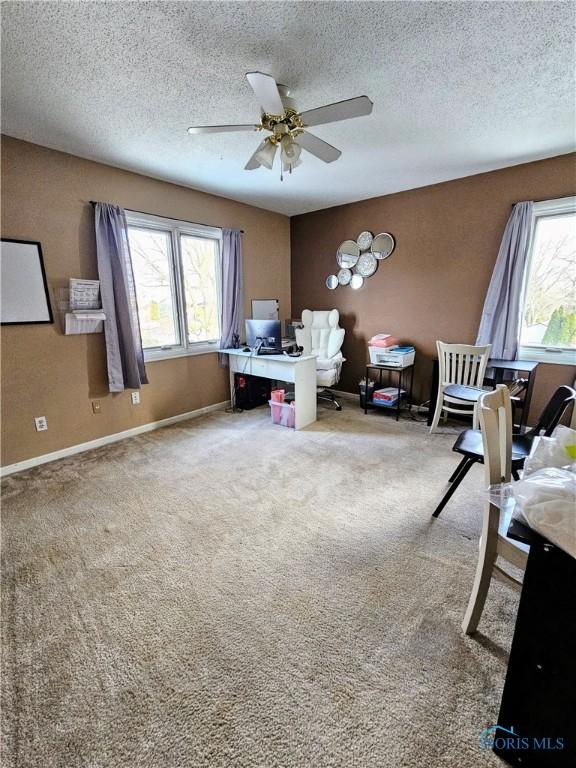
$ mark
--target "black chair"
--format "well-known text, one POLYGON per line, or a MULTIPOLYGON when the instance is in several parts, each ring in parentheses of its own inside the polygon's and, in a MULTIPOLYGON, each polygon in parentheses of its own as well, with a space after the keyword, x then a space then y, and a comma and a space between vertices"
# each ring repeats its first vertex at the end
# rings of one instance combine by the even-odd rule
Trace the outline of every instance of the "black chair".
MULTIPOLYGON (((524 434, 513 434, 512 439, 512 475, 515 480, 519 479, 518 471, 522 468, 526 459, 529 455, 534 439, 542 433, 546 436, 550 436, 571 403, 576 403, 576 390, 568 386, 564 385, 558 388, 544 409, 536 426, 524 434)), ((466 429, 460 434, 451 450, 462 455, 462 459, 449 479, 449 487, 433 513, 433 517, 438 517, 474 463, 483 464, 484 460, 482 434, 480 430, 466 429)))

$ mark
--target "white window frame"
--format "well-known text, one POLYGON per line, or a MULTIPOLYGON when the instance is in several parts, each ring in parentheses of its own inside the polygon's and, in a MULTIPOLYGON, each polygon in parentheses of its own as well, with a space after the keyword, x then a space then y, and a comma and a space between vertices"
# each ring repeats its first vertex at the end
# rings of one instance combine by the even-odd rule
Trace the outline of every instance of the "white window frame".
MULTIPOLYGON (((534 203, 533 216, 528 258, 525 270, 520 306, 519 329, 521 333, 524 310, 524 304, 530 276, 533 254, 535 229, 538 219, 570 213, 576 213, 576 196, 534 203)), ((564 347, 548 347, 541 345, 535 345, 519 344, 518 359, 565 365, 576 365, 576 350, 564 347)))
POLYGON ((171 252, 170 276, 174 307, 176 336, 181 340, 173 345, 144 348, 144 361, 154 361, 202 354, 217 353, 221 340, 194 342, 188 342, 186 304, 185 300, 183 268, 179 236, 184 235, 215 241, 217 245, 216 266, 216 283, 219 320, 221 316, 221 303, 222 299, 221 270, 222 230, 218 228, 155 215, 126 210, 126 218, 128 226, 170 232, 171 252))

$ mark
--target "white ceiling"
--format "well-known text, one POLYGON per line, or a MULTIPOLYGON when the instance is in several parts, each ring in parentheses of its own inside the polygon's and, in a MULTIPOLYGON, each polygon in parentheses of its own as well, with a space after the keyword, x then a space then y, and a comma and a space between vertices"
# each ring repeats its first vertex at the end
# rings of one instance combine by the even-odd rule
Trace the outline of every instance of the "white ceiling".
POLYGON ((574 62, 575 15, 573 2, 269 2, 2 2, 2 82, 3 132, 32 142, 137 171, 291 215, 573 151, 575 147, 574 62), (343 150, 342 158, 328 166, 306 153, 303 164, 281 182, 278 169, 246 172, 242 168, 260 140, 257 133, 188 136, 188 125, 257 122, 260 108, 243 74, 251 69, 269 73, 290 87, 300 110, 364 94, 374 101, 373 115, 313 129, 314 133, 343 150))

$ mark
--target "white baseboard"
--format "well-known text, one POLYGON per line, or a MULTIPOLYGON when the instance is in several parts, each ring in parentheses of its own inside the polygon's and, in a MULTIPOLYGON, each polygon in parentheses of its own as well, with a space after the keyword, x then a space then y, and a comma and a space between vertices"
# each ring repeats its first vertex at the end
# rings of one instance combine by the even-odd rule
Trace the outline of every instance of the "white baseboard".
POLYGON ((175 423, 198 417, 211 412, 224 409, 230 405, 230 400, 218 403, 157 421, 148 423, 117 433, 110 434, 84 443, 78 444, 56 451, 11 464, 0 468, 0 477, 2 477, 79 453, 90 450, 171 425, 175 423))

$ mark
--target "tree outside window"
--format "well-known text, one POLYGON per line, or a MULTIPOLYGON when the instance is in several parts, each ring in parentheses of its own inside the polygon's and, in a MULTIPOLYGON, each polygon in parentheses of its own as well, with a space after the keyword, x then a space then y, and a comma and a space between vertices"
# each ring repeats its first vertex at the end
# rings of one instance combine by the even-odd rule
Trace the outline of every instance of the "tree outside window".
POLYGON ((537 216, 535 225, 530 263, 526 283, 525 296, 520 343, 532 347, 544 347, 576 349, 576 212, 560 215, 537 216))

